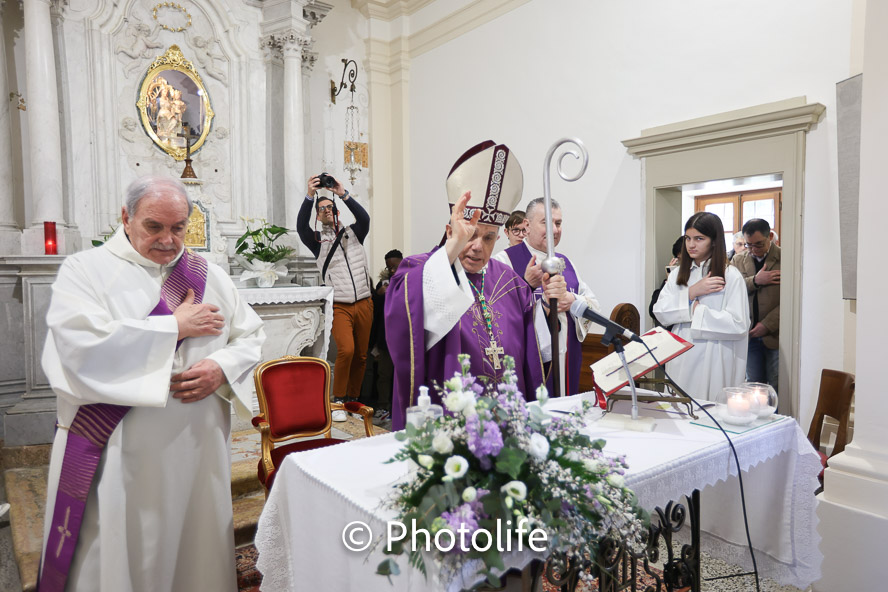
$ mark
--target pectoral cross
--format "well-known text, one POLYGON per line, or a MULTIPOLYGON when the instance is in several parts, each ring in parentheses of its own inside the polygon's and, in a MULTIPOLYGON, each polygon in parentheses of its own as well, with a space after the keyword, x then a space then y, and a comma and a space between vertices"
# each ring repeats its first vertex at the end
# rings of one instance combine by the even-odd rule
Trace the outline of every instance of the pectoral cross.
POLYGON ((500 345, 499 347, 495 340, 491 340, 489 347, 485 348, 484 352, 486 356, 490 359, 493 365, 495 370, 501 369, 500 356, 504 354, 504 350, 500 345))
POLYGON ((56 559, 60 556, 65 543, 68 538, 73 536, 71 532, 68 529, 69 520, 70 518, 71 508, 69 505, 66 510, 64 525, 57 526, 57 529, 61 536, 56 552, 56 559))
POLYGON ((186 165, 180 178, 192 178, 196 179, 197 177, 192 167, 192 160, 190 157, 190 151, 191 141, 200 137, 192 134, 189 127, 187 124, 183 124, 183 132, 176 135, 184 138, 186 142, 186 156, 185 161, 186 165))

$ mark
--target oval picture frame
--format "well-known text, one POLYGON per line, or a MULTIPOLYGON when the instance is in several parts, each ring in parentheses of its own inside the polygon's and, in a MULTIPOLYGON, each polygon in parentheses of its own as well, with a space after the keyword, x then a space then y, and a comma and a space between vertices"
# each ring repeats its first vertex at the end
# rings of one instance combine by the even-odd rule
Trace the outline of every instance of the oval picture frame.
POLYGON ((191 155, 199 150, 209 134, 214 113, 211 107, 209 96, 200 76, 190 60, 186 60, 178 45, 173 45, 149 66, 140 86, 137 106, 144 131, 158 147, 178 161, 186 159, 186 139, 183 135, 187 124, 190 139, 194 139, 190 147, 191 155))

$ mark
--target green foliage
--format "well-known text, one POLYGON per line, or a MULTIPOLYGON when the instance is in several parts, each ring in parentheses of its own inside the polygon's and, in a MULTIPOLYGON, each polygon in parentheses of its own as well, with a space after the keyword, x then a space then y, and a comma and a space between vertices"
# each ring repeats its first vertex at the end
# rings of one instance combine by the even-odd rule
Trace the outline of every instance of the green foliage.
POLYGON ((100 239, 92 239, 91 243, 93 247, 97 247, 101 246, 114 234, 117 229, 117 226, 109 226, 109 232, 102 235, 100 239))
POLYGON ((294 252, 293 248, 282 245, 274 245, 275 241, 290 231, 286 228, 271 224, 262 219, 244 219, 247 228, 244 234, 237 239, 235 246, 235 254, 242 256, 250 262, 256 260, 273 263, 287 258, 294 252), (260 222, 259 227, 252 228, 251 223, 260 222))

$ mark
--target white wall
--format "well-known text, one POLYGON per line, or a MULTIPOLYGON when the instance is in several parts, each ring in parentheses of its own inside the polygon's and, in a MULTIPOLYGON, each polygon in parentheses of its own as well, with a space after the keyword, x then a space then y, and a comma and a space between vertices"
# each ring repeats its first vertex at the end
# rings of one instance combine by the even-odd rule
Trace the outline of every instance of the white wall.
POLYGON ((415 58, 411 64, 411 171, 414 211, 411 248, 415 252, 427 249, 445 221, 444 178, 455 158, 473 143, 489 138, 509 145, 525 170, 525 201, 541 194, 543 157, 552 142, 565 135, 577 135, 588 145, 591 161, 586 177, 571 185, 553 179, 553 194, 564 206, 566 219, 561 251, 573 256, 575 265, 597 293, 605 310, 627 300, 645 311, 648 295, 643 294, 641 231, 644 212, 640 162, 629 156, 619 141, 638 136, 643 129, 802 95, 827 107, 825 117, 808 136, 803 240, 802 425, 809 420, 817 385, 820 367, 842 367, 842 340, 834 337, 842 322, 835 161, 835 83, 849 76, 852 2, 827 0, 749 0, 714 3, 703 0, 681 2, 578 0, 535 0, 415 58))

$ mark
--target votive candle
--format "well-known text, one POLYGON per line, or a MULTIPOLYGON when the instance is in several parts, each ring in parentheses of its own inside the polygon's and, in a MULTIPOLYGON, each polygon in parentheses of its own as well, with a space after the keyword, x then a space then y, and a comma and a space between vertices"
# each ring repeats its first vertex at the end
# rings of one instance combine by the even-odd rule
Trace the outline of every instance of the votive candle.
POLYGON ((57 241, 56 222, 44 221, 44 232, 45 254, 50 255, 57 255, 57 241))

